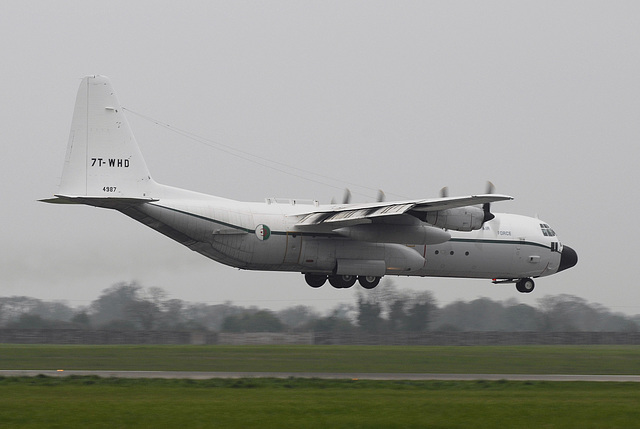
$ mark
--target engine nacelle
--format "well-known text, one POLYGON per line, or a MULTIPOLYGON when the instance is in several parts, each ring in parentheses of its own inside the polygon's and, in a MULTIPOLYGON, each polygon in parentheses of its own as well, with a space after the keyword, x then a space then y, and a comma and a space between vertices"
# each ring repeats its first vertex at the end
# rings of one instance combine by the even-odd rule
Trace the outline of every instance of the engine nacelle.
POLYGON ((426 222, 437 227, 459 231, 469 231, 481 229, 485 219, 485 214, 482 208, 471 206, 441 210, 437 211, 427 212, 426 217, 426 222))

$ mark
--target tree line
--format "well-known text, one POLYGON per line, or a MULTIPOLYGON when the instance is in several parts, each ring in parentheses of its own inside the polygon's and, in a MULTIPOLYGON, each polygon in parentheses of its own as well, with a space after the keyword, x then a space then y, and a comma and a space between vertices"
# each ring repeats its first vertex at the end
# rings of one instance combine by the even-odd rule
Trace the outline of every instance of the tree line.
POLYGON ((311 306, 298 305, 276 311, 254 307, 241 307, 229 302, 222 304, 192 303, 177 299, 170 299, 163 289, 155 287, 145 288, 135 282, 122 282, 103 290, 98 298, 87 306, 74 308, 63 302, 51 302, 23 296, 0 297, 0 327, 16 329, 68 329, 206 331, 223 332, 359 332, 375 333, 441 331, 535 331, 554 332, 591 331, 634 332, 640 330, 640 315, 630 316, 613 312, 598 304, 589 303, 582 298, 570 295, 545 296, 539 300, 536 307, 520 303, 514 299, 503 302, 480 298, 469 301, 458 301, 439 307, 432 293, 398 289, 392 281, 388 280, 374 290, 360 292, 355 303, 341 303, 323 315, 311 306))

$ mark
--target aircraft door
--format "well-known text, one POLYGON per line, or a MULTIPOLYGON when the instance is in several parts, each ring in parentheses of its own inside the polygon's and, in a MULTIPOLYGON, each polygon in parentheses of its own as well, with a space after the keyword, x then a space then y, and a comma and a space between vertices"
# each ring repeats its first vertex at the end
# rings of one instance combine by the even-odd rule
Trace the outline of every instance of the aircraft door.
POLYGON ((307 270, 321 272, 330 272, 334 270, 336 266, 336 245, 334 240, 321 239, 306 236, 302 243, 303 248, 300 256, 299 263, 307 270))
POLYGON ((540 258, 539 253, 534 250, 539 249, 526 244, 526 238, 520 236, 515 246, 515 250, 512 261, 512 272, 516 275, 523 277, 533 275, 540 270, 540 258))
POLYGON ((515 246, 515 250, 513 256, 513 263, 515 267, 519 268, 523 259, 523 257, 521 254, 523 245, 525 242, 525 238, 521 236, 515 246))
POLYGON ((302 244, 302 235, 298 233, 286 232, 286 249, 284 257, 283 264, 299 264, 301 254, 302 244))

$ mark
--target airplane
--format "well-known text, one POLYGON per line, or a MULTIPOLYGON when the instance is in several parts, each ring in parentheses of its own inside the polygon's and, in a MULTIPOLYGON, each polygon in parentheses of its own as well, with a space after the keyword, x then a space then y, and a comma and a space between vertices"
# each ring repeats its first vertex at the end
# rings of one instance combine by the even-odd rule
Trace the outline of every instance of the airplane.
POLYGON ((342 203, 322 204, 314 200, 268 198, 263 202, 242 202, 159 184, 153 180, 109 79, 104 76, 95 75, 83 77, 77 94, 59 192, 42 202, 62 204, 80 204, 116 210, 205 256, 223 264, 245 270, 300 272, 308 285, 316 289, 328 281, 335 289, 350 288, 357 282, 365 289, 375 288, 384 275, 491 279, 493 283, 515 283, 518 292, 529 293, 534 289, 534 278, 548 276, 575 266, 579 257, 573 249, 561 243, 551 227, 537 218, 491 212, 491 203, 514 199, 509 196, 494 193, 491 185, 485 194, 449 198, 444 188, 440 197, 386 202, 383 197, 372 203, 351 204, 348 197, 342 203))

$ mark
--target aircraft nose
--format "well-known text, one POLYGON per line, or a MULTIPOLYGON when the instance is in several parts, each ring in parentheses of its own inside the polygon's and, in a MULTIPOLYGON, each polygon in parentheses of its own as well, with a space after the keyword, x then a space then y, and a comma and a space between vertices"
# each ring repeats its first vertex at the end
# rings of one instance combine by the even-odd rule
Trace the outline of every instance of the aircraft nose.
POLYGON ((572 267, 576 265, 578 261, 578 257, 576 252, 568 246, 564 245, 562 251, 560 263, 558 270, 558 272, 565 270, 572 267))

